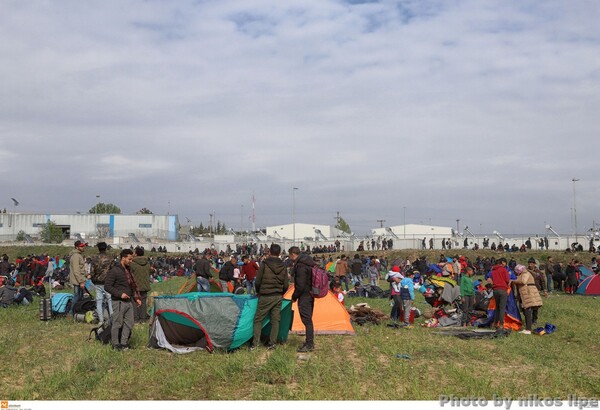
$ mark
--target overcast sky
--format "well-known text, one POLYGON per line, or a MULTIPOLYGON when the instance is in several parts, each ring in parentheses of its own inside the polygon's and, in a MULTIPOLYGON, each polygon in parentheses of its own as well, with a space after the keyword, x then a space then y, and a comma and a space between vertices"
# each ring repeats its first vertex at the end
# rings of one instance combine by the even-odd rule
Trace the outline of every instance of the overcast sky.
POLYGON ((600 3, 596 1, 371 1, 349 0, 156 1, 4 0, 0 1, 0 207, 13 211, 12 196, 20 202, 16 212, 64 213, 87 212, 97 200, 117 204, 127 214, 145 207, 157 214, 178 214, 181 222, 208 223, 211 212, 233 229, 249 229, 253 192, 255 197, 257 227, 291 222, 295 203, 295 222, 334 224, 338 210, 357 235, 383 224, 421 223, 464 228, 465 224, 475 233, 544 233, 546 223, 562 233, 572 233, 575 196, 578 232, 600 223, 600 29, 600 3))

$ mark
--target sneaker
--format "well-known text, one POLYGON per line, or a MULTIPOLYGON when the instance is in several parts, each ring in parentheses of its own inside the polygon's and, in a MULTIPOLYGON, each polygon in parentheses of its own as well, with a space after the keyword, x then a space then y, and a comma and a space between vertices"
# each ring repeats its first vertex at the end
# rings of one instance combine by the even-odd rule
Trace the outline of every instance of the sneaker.
POLYGON ((117 351, 121 351, 123 350, 123 346, 119 344, 118 345, 114 345, 113 344, 112 349, 117 351))
POLYGON ((252 344, 251 343, 248 347, 248 348, 250 351, 254 351, 256 349, 256 345, 252 344))
POLYGON ((272 343, 269 343, 266 345, 266 349, 269 350, 274 350, 276 348, 276 344, 272 343))
POLYGON ((314 345, 308 344, 305 343, 305 344, 300 347, 297 351, 297 352, 301 353, 310 352, 314 350, 314 345))
POLYGON ((523 330, 519 332, 519 333, 527 335, 530 335, 531 333, 531 331, 527 330, 523 330))

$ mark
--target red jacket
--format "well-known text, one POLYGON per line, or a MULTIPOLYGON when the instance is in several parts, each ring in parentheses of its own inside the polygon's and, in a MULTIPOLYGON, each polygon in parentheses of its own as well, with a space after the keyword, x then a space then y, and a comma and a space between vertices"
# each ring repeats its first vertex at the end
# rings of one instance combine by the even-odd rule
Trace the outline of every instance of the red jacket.
POLYGON ((242 277, 246 277, 246 280, 251 281, 255 279, 257 270, 258 270, 258 267, 255 261, 252 260, 247 263, 245 263, 242 267, 242 277))
POLYGON ((507 268, 501 264, 497 264, 492 268, 491 277, 493 284, 493 290, 500 289, 507 290, 509 287, 510 278, 507 268))

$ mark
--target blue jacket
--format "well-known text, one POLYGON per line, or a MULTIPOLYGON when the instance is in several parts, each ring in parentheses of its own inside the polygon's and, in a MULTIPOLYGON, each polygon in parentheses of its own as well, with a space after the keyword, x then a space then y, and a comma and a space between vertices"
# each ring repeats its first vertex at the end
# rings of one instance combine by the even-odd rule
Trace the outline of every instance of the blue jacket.
POLYGON ((407 277, 407 278, 402 279, 400 283, 401 290, 400 294, 402 300, 414 300, 414 284, 413 279, 407 277))

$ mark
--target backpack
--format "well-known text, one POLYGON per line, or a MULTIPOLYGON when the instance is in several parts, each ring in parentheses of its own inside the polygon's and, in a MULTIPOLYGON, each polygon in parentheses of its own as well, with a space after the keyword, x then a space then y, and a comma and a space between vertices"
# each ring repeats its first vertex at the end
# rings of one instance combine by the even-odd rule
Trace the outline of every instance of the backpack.
POLYGON ((73 307, 73 312, 76 314, 84 314, 89 311, 94 311, 96 308, 96 301, 92 299, 88 296, 86 296, 76 302, 73 307))
POLYGON ((321 298, 327 295, 329 288, 329 278, 326 271, 318 265, 314 265, 312 268, 312 286, 310 294, 315 298, 321 298))
POLYGON ((95 327, 91 329, 88 339, 89 342, 92 338, 93 333, 95 340, 99 341, 103 344, 110 344, 111 339, 111 335, 112 325, 109 321, 101 326, 95 327))
POLYGON ((66 314, 70 312, 73 298, 73 294, 67 293, 59 293, 52 295, 51 301, 52 308, 52 314, 66 314))

